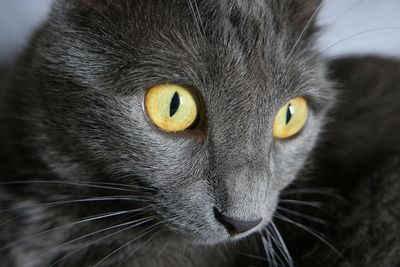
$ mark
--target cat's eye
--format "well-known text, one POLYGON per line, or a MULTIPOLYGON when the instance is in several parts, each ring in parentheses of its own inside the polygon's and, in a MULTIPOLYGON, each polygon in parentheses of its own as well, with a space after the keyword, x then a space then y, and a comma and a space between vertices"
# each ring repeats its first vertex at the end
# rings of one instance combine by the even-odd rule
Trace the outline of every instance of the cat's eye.
POLYGON ((200 108, 199 103, 193 91, 193 90, 174 84, 161 84, 149 89, 145 97, 145 105, 146 111, 149 117, 156 126, 161 129, 168 132, 179 132, 195 128, 199 122, 200 118, 200 108))
POLYGON ((308 116, 308 105, 306 99, 303 97, 298 97, 291 100, 281 107, 276 116, 273 126, 273 134, 275 138, 280 139, 286 139, 291 137, 297 134, 304 126, 307 120, 308 116))

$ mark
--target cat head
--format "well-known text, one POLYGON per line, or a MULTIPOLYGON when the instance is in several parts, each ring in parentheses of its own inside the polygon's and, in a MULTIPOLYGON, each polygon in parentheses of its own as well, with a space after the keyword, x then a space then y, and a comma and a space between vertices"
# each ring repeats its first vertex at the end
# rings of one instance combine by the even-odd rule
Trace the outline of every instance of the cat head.
POLYGON ((333 97, 329 84, 325 79, 324 65, 313 49, 313 16, 319 5, 319 1, 281 0, 267 1, 217 0, 185 0, 167 1, 157 0, 129 1, 58 0, 55 4, 49 20, 36 39, 34 63, 37 67, 35 88, 41 100, 37 115, 42 118, 41 153, 43 159, 63 180, 104 181, 146 186, 151 189, 152 211, 172 232, 200 242, 213 243, 244 236, 261 228, 271 221, 281 191, 293 181, 305 162, 317 139, 333 97), (177 112, 185 119, 192 110, 195 115, 184 129, 172 130, 157 121, 157 116, 168 111, 170 120, 177 112), (298 124, 293 133, 284 132, 292 118, 298 124))

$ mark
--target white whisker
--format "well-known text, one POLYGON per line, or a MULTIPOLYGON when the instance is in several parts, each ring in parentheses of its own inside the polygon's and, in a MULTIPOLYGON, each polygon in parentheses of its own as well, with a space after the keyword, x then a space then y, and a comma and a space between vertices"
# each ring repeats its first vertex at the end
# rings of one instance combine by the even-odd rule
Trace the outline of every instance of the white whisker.
POLYGON ((323 220, 319 218, 317 218, 313 216, 305 214, 295 211, 281 207, 278 207, 277 210, 280 210, 296 216, 303 218, 308 220, 319 224, 326 225, 328 224, 327 221, 323 220))
POLYGON ((144 208, 139 209, 114 212, 106 213, 100 215, 92 216, 87 217, 77 221, 59 226, 33 234, 33 235, 14 241, 2 247, 0 247, 0 251, 1 251, 12 246, 24 241, 31 239, 35 237, 38 237, 47 233, 57 230, 73 226, 93 221, 107 218, 114 217, 120 215, 131 213, 144 210, 144 208))
POLYGON ((313 24, 313 22, 323 5, 323 1, 321 1, 321 2, 316 9, 312 14, 308 21, 295 43, 292 48, 289 52, 287 58, 290 58, 294 52, 297 47, 300 43, 309 29, 313 24))
MULTIPOLYGON (((268 263, 270 264, 274 264, 273 261, 273 259, 271 255, 271 250, 273 249, 269 241, 265 238, 263 230, 260 234, 261 235, 261 239, 262 243, 267 259, 268 263)), ((267 233, 268 235, 268 232, 267 233)))
MULTIPOLYGON (((157 237, 163 232, 163 229, 161 229, 152 234, 152 236, 150 237, 138 247, 131 252, 126 258, 117 265, 117 267, 122 265, 124 263, 137 252, 142 248, 143 248, 149 243, 157 237)), ((149 234, 150 232, 146 233, 149 234)))
MULTIPOLYGON (((270 249, 270 252, 272 257, 273 263, 277 266, 279 266, 279 262, 282 266, 285 266, 285 262, 284 261, 279 254, 275 251, 273 243, 274 243, 277 245, 279 244, 275 243, 273 236, 269 230, 267 228, 267 241, 269 245, 270 249)), ((280 247, 278 246, 278 249, 281 251, 280 247)))
POLYGON ((321 235, 316 233, 315 230, 311 230, 310 228, 292 220, 282 215, 276 214, 275 213, 274 217, 281 220, 292 224, 307 232, 321 241, 326 245, 334 252, 343 260, 345 260, 342 254, 329 242, 321 235))
POLYGON ((88 182, 76 181, 78 182, 63 181, 53 180, 55 181, 45 180, 20 180, 22 181, 18 181, 6 182, 0 183, 0 185, 7 185, 30 184, 42 184, 59 185, 63 185, 78 186, 94 188, 102 189, 106 189, 119 191, 132 192, 138 192, 133 190, 134 189, 141 189, 145 190, 154 191, 154 189, 152 188, 123 184, 118 183, 96 182, 88 182), (127 188, 120 188, 122 187, 127 187, 127 188), (121 187, 117 187, 117 186, 121 186, 121 187), (132 188, 130 189, 126 189, 128 188, 132 188))
POLYGON ((145 202, 150 200, 140 198, 138 197, 133 197, 125 196, 127 197, 122 197, 104 196, 106 197, 101 197, 87 198, 70 200, 60 201, 50 202, 32 205, 30 206, 24 206, 6 209, 0 210, 0 214, 2 212, 8 212, 22 210, 36 208, 51 208, 56 207, 62 205, 70 204, 83 203, 98 202, 119 201, 128 201, 145 202))
POLYGON ((107 260, 109 258, 116 253, 122 249, 128 246, 134 242, 148 234, 152 231, 158 226, 165 221, 162 221, 155 224, 154 224, 143 230, 138 233, 140 235, 136 236, 135 237, 135 238, 124 244, 110 253, 106 256, 104 257, 94 265, 92 266, 95 267, 100 266, 100 264, 107 260))
POLYGON ((65 246, 72 243, 97 234, 117 228, 124 226, 129 226, 122 229, 105 236, 90 242, 88 244, 84 244, 83 246, 78 249, 73 251, 57 261, 48 267, 54 267, 59 263, 69 257, 79 252, 80 250, 90 246, 106 239, 110 237, 139 226, 149 222, 153 220, 153 217, 147 217, 134 221, 112 226, 104 229, 100 230, 94 232, 83 236, 72 240, 62 244, 52 249, 53 250, 55 250, 65 246))
POLYGON ((292 199, 281 199, 279 202, 281 203, 297 205, 301 206, 305 206, 314 208, 318 209, 322 211, 326 211, 321 207, 321 203, 313 201, 304 201, 292 199))
POLYGON ((355 33, 347 36, 343 38, 324 49, 320 52, 319 51, 318 56, 320 56, 322 55, 332 48, 346 41, 353 39, 353 38, 367 34, 378 32, 396 30, 400 30, 400 27, 386 27, 384 28, 378 28, 364 31, 355 33))
POLYGON ((340 19, 341 18, 345 15, 347 14, 362 3, 363 2, 366 0, 360 0, 358 1, 347 9, 343 11, 340 15, 337 16, 333 22, 331 22, 329 26, 332 26, 336 24, 340 19))
MULTIPOLYGON (((293 260, 289 251, 284 240, 283 239, 279 231, 274 222, 271 222, 271 226, 278 240, 279 245, 277 244, 282 250, 282 254, 283 254, 286 260, 289 265, 289 267, 293 267, 294 265, 293 260)), ((272 234, 270 238, 274 239, 272 234)))

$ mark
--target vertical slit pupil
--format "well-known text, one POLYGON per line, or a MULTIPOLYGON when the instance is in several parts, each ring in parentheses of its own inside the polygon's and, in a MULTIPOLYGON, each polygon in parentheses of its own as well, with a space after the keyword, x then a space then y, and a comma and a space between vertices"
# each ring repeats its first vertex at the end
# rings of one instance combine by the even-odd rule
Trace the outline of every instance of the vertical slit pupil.
POLYGON ((178 93, 179 92, 175 92, 175 93, 172 98, 170 105, 170 117, 173 117, 175 115, 179 108, 180 104, 180 97, 178 93))
POLYGON ((289 102, 288 109, 286 115, 286 125, 288 125, 294 113, 294 109, 292 105, 289 102))

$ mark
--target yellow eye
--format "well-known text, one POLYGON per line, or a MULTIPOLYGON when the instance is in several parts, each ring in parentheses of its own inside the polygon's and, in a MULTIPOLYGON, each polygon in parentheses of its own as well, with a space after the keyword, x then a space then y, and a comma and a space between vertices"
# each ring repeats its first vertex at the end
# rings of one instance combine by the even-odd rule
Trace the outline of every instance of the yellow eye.
POLYGON ((191 90, 175 84, 162 84, 149 89, 145 97, 145 107, 148 115, 154 124, 161 129, 168 132, 178 132, 194 128, 199 121, 200 117, 200 113, 199 104, 195 96, 191 90))
POLYGON ((302 97, 298 97, 291 100, 282 107, 276 115, 273 127, 273 134, 275 138, 280 139, 286 139, 291 137, 297 134, 304 126, 307 120, 308 116, 308 107, 306 99, 302 97))

